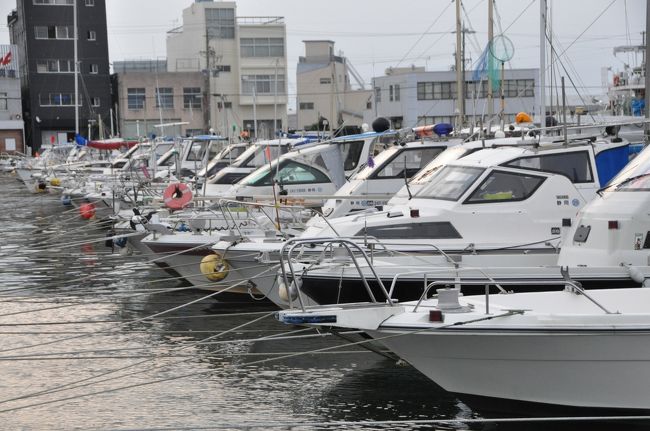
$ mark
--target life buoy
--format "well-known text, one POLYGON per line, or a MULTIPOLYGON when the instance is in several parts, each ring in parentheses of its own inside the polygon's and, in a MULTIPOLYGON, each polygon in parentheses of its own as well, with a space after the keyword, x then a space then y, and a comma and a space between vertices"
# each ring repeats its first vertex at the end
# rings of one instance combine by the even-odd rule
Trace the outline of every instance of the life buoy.
POLYGON ((163 195, 164 203, 166 207, 172 210, 178 210, 182 209, 186 206, 191 202, 193 196, 191 191, 187 185, 183 183, 175 183, 169 185, 164 191, 163 195))

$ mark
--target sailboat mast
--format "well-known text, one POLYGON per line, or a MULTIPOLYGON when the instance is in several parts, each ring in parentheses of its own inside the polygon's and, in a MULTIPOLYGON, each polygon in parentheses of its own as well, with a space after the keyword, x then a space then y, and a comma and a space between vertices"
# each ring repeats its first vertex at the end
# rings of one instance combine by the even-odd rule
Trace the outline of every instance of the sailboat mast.
POLYGON ((465 113, 464 112, 464 76, 462 76, 462 72, 463 68, 461 62, 462 37, 461 10, 461 0, 456 0, 456 49, 455 64, 457 79, 457 105, 459 114, 458 121, 461 128, 463 126, 465 113))
POLYGON ((74 38, 73 42, 74 46, 74 91, 75 123, 75 134, 79 134, 79 102, 78 98, 79 92, 79 75, 78 48, 78 35, 77 0, 73 0, 73 26, 74 38))
POLYGON ((546 39, 546 17, 547 7, 546 0, 540 0, 540 54, 539 87, 538 96, 540 99, 540 121, 541 135, 544 135, 546 124, 545 78, 546 72, 545 73, 546 65, 545 51, 546 39))
MULTIPOLYGON (((487 93, 488 103, 488 117, 490 122, 493 115, 494 115, 493 92, 492 88, 493 84, 493 81, 491 73, 488 73, 487 93)), ((494 0, 488 0, 488 42, 491 46, 494 35, 493 34, 493 26, 494 22, 493 17, 494 0)), ((491 51, 491 47, 488 53, 488 62, 492 63, 493 60, 491 51)))

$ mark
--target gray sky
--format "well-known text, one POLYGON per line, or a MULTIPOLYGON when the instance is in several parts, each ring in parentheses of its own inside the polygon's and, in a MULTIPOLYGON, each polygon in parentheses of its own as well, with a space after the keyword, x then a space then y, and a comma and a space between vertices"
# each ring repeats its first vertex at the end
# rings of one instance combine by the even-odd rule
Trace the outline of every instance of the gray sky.
MULTIPOLYGON (((455 45, 454 24, 455 5, 449 0, 329 0, 325 1, 303 0, 237 0, 238 16, 284 16, 287 28, 287 49, 289 68, 289 93, 295 93, 295 64, 304 51, 302 39, 330 39, 336 42, 336 49, 344 53, 369 84, 371 76, 382 75, 387 67, 401 65, 427 66, 428 70, 447 70, 452 63, 455 45)), ((554 39, 560 52, 569 47, 564 59, 573 79, 583 84, 591 94, 601 93, 601 67, 622 68, 624 62, 638 64, 641 60, 625 55, 613 56, 613 46, 640 43, 640 33, 645 27, 645 0, 548 0, 552 13, 554 39)), ((110 60, 164 57, 166 31, 181 24, 182 11, 192 0, 107 0, 110 60)), ((495 34, 500 32, 499 27, 515 44, 515 53, 509 67, 539 67, 539 0, 496 0, 498 17, 495 34)), ((467 38, 467 52, 475 62, 487 40, 487 0, 465 0, 463 5, 469 19, 464 24, 477 32, 467 38)), ((15 0, 0 0, 0 12, 5 16, 15 7, 15 0)), ((9 43, 5 17, 0 26, 0 43, 9 43)))

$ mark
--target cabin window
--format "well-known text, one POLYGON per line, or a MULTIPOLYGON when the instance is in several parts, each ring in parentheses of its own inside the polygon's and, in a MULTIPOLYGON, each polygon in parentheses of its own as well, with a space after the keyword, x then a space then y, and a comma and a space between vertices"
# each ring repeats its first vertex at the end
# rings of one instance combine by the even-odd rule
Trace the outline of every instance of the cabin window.
POLYGON ((435 157, 445 149, 441 147, 439 148, 416 148, 404 150, 396 155, 377 172, 373 177, 379 179, 402 178, 410 178, 419 171, 435 157))
POLYGON ((485 170, 484 168, 455 166, 445 166, 434 175, 428 184, 423 187, 417 194, 417 198, 426 198, 456 201, 461 197, 485 170))
POLYGON ((578 151, 574 152, 566 152, 526 157, 519 158, 504 164, 504 166, 540 171, 564 175, 574 183, 589 183, 594 181, 592 172, 590 159, 588 151, 578 151))
POLYGON ((272 180, 276 179, 279 184, 284 185, 305 184, 326 183, 330 183, 330 179, 324 173, 317 169, 291 160, 282 161, 276 175, 276 165, 262 169, 251 175, 245 184, 251 186, 268 186, 272 185, 272 180))
POLYGON ((247 173, 239 172, 230 172, 232 173, 227 173, 222 175, 221 177, 217 179, 215 183, 218 184, 223 184, 230 185, 238 183, 239 181, 248 175, 247 173))
MULTIPOLYGON (((253 154, 241 165, 242 167, 255 168, 261 166, 270 162, 270 160, 267 160, 266 149, 267 147, 258 146, 253 154)), ((268 151, 271 157, 271 161, 278 158, 280 155, 285 154, 288 150, 287 146, 281 146, 275 145, 273 146, 268 146, 268 151)))
POLYGON ((355 141, 342 144, 341 143, 339 147, 342 153, 343 158, 344 162, 344 170, 349 171, 355 169, 359 163, 359 159, 364 146, 364 141, 355 141))
POLYGON ((460 239, 462 237, 452 224, 448 222, 430 222, 426 223, 414 223, 378 226, 372 226, 364 228, 357 232, 356 236, 363 236, 367 235, 375 237, 379 239, 414 239, 418 238, 425 239, 460 239))
POLYGON ((495 170, 490 173, 465 202, 470 204, 521 201, 530 197, 544 181, 546 177, 499 171, 495 170))
POLYGON ((208 142, 193 142, 189 151, 186 158, 187 161, 202 161, 206 146, 208 142))

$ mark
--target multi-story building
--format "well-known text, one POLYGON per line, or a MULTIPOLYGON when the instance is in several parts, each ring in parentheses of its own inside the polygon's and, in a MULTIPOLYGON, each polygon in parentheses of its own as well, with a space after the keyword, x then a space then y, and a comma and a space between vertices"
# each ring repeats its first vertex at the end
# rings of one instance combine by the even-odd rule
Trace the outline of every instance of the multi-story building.
POLYGON ((76 128, 75 113, 75 101, 79 106, 79 129, 81 134, 90 138, 97 138, 102 124, 108 124, 111 104, 105 0, 17 0, 17 8, 8 17, 11 41, 18 46, 20 77, 27 144, 36 152, 42 145, 67 142, 73 139, 76 128), (74 12, 75 8, 77 12, 77 27, 79 84, 78 98, 75 93, 74 12))
POLYGON ((19 66, 18 51, 16 45, 0 45, 0 152, 24 152, 24 124, 22 117, 21 90, 19 76, 19 66))
POLYGON ((275 129, 287 128, 287 86, 286 29, 283 17, 238 17, 236 13, 236 3, 231 1, 196 0, 192 5, 183 10, 183 25, 168 32, 167 43, 168 72, 200 72, 203 77, 203 105, 205 126, 224 136, 230 136, 244 132, 263 138, 273 135, 275 129))
MULTIPOLYGON (((461 108, 457 99, 456 71, 427 71, 422 67, 387 69, 385 76, 373 78, 374 98, 374 108, 366 113, 367 121, 379 116, 389 118, 393 128, 411 127, 438 123, 442 122, 456 124, 461 108)), ((504 121, 508 123, 513 121, 518 112, 534 113, 539 111, 539 69, 505 69, 504 74, 504 121)), ((472 122, 474 118, 488 119, 488 82, 484 80, 479 82, 472 80, 472 72, 465 72, 465 102, 464 109, 466 122, 472 122)), ((501 95, 498 91, 493 94, 493 114, 498 115, 501 109, 501 95)), ((495 125, 499 122, 493 118, 492 124, 495 125)))
POLYGON ((297 94, 296 115, 297 127, 305 129, 310 128, 317 123, 322 127, 326 125, 335 129, 341 126, 359 126, 363 123, 364 111, 372 106, 372 90, 365 90, 363 82, 349 61, 343 56, 334 54, 334 42, 329 40, 308 40, 304 41, 305 47, 305 56, 300 57, 297 69, 297 94), (356 79, 360 89, 352 89, 350 76, 356 79))
POLYGON ((201 72, 168 72, 166 60, 140 60, 113 62, 113 78, 114 90, 119 108, 119 135, 126 137, 149 136, 191 136, 206 132, 204 127, 203 106, 204 80, 201 72))

